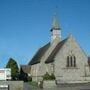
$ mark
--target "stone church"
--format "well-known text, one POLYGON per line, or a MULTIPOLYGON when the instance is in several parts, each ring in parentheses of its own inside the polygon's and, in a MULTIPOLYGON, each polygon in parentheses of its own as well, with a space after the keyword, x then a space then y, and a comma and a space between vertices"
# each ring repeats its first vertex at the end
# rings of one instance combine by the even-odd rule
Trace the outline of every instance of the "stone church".
POLYGON ((32 66, 31 67, 31 74, 32 78, 34 81, 38 81, 41 80, 43 75, 47 72, 50 74, 54 73, 53 74, 55 75, 57 82, 62 83, 70 83, 85 82, 89 82, 90 80, 90 72, 89 68, 90 70, 88 63, 88 57, 84 51, 77 42, 73 36, 74 35, 69 35, 67 38, 63 39, 62 38, 61 32, 62 32, 61 28, 58 22, 57 16, 54 16, 51 29, 50 31, 51 33, 51 38, 50 42, 47 43, 47 44, 40 48, 38 50, 31 60, 30 61, 28 65, 32 66))

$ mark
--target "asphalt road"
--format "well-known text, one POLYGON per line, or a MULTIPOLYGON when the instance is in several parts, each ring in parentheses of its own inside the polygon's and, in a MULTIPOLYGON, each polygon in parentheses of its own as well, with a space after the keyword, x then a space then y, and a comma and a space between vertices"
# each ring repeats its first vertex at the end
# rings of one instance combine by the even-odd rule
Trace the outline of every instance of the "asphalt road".
POLYGON ((24 83, 24 90, 90 90, 90 83, 88 84, 81 84, 67 85, 60 85, 56 87, 50 88, 41 89, 36 87, 31 86, 29 85, 30 84, 24 83))

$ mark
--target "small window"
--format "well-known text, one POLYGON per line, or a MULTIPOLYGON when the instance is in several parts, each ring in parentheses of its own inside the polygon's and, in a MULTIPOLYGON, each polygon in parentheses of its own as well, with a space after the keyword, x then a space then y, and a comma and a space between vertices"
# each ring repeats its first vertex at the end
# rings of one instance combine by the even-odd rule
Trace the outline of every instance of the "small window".
POLYGON ((72 62, 73 57, 71 55, 70 60, 70 65, 72 68, 73 64, 73 60, 72 62))
POLYGON ((76 67, 76 57, 74 55, 74 67, 76 67))
POLYGON ((67 67, 69 67, 69 56, 67 56, 67 67))

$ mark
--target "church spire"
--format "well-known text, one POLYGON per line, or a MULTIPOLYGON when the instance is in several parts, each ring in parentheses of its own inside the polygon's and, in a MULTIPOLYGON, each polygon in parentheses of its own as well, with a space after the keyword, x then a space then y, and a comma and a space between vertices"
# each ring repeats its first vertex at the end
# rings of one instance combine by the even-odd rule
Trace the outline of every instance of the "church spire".
POLYGON ((56 15, 55 14, 53 20, 51 30, 51 32, 54 28, 56 30, 60 30, 61 29, 59 25, 58 20, 56 15))
POLYGON ((51 37, 52 41, 57 38, 60 40, 61 40, 61 27, 59 25, 58 20, 56 14, 55 14, 53 18, 53 20, 51 30, 52 36, 51 37))

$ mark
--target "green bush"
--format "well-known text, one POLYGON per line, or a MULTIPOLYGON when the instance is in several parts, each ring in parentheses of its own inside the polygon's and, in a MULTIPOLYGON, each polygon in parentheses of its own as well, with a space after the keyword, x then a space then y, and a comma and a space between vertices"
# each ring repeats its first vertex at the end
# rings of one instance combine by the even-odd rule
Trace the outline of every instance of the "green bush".
POLYGON ((51 77, 51 80, 55 80, 56 79, 54 74, 52 73, 50 77, 51 77))
POLYGON ((50 75, 49 74, 47 71, 46 73, 43 77, 43 80, 55 80, 55 77, 53 73, 50 75))
POLYGON ((50 76, 47 71, 46 73, 43 77, 43 80, 49 80, 50 78, 50 76))
POLYGON ((30 75, 28 78, 28 81, 32 81, 32 77, 30 75))

